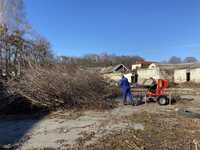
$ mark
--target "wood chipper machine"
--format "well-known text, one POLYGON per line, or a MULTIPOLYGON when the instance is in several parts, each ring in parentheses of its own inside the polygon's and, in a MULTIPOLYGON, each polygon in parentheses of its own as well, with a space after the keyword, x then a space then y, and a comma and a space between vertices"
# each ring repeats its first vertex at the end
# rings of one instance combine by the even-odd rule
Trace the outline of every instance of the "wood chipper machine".
POLYGON ((148 102, 152 101, 157 102, 161 105, 165 105, 169 104, 170 101, 171 103, 171 96, 168 94, 166 94, 166 89, 167 89, 169 85, 169 81, 168 80, 160 79, 156 80, 152 78, 151 78, 147 80, 151 80, 151 84, 147 85, 143 85, 142 87, 143 89, 140 88, 140 92, 139 92, 140 94, 135 94, 137 93, 135 89, 137 89, 138 88, 133 89, 133 94, 136 99, 137 103, 139 101, 148 102), (143 93, 142 95, 141 92, 143 93))

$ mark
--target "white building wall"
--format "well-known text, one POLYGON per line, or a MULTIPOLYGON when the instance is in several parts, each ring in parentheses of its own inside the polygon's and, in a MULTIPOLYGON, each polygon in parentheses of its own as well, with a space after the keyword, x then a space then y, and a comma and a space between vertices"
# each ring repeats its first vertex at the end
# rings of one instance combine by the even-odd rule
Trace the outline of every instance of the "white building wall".
POLYGON ((149 69, 153 69, 157 68, 157 65, 155 63, 151 63, 153 64, 149 65, 148 69, 149 67, 149 69))
POLYGON ((156 69, 139 69, 137 70, 138 76, 138 83, 141 84, 145 81, 144 80, 151 78, 151 77, 155 79, 161 79, 162 78, 159 68, 154 68, 156 69))
POLYGON ((132 70, 135 70, 142 67, 142 65, 140 64, 135 64, 133 65, 132 66, 132 70))
POLYGON ((187 70, 186 69, 183 69, 179 70, 175 70, 174 73, 174 82, 177 83, 181 83, 186 82, 186 76, 187 70))
POLYGON ((197 69, 191 69, 190 72, 190 76, 191 82, 200 83, 200 68, 195 68, 197 69))

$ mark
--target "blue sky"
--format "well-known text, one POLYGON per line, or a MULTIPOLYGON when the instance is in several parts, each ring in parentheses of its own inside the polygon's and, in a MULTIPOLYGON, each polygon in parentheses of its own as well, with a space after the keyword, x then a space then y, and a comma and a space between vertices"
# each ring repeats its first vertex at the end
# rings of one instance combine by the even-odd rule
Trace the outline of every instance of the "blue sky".
POLYGON ((113 54, 126 55, 139 55, 149 60, 164 60, 174 55, 179 56, 183 58, 187 56, 194 56, 200 59, 200 0, 25 0, 27 17, 33 28, 47 38, 51 43, 55 54, 59 55, 78 56, 90 53, 100 53, 105 52, 113 54))

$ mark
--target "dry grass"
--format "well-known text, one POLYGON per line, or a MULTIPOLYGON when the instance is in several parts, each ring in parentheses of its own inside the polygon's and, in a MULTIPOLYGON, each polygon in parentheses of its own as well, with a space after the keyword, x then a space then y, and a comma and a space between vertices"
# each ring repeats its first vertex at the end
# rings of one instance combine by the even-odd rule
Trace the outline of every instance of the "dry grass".
MULTIPOLYGON (((84 145, 84 138, 79 144, 72 148, 71 147, 65 148, 71 150, 188 150, 189 145, 192 144, 192 147, 194 147, 194 141, 200 141, 200 133, 199 131, 200 127, 194 125, 194 119, 182 118, 177 117, 174 113, 164 114, 151 114, 144 112, 143 113, 134 115, 129 118, 130 123, 133 122, 133 123, 137 122, 141 123, 145 125, 145 131, 140 130, 128 129, 123 129, 120 131, 115 131, 114 133, 106 135, 98 140, 97 142, 89 145, 84 145)), ((200 121, 195 120, 196 123, 200 121)))

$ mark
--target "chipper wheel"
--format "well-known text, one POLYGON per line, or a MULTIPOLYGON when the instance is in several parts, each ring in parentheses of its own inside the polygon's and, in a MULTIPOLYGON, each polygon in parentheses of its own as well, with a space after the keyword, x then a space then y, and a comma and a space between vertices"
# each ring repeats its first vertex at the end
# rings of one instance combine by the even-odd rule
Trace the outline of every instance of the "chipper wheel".
POLYGON ((165 105, 169 104, 169 100, 167 96, 160 96, 160 98, 159 96, 157 100, 159 105, 165 105))

